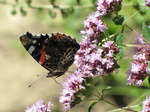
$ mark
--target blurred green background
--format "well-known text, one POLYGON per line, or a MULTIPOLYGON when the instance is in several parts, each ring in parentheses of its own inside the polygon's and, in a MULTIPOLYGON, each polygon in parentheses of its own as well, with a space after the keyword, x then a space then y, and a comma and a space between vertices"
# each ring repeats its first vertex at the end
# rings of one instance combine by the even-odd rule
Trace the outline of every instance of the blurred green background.
MULTIPOLYGON (((27 16, 22 16, 18 7, 13 7, 10 5, 6 5, 0 4, 0 61, 0 80, 0 100, 1 98, 0 107, 0 112, 23 112, 27 106, 30 106, 41 98, 48 102, 50 99, 53 103, 52 112, 64 112, 62 105, 58 102, 61 91, 61 87, 57 84, 50 78, 44 78, 39 81, 30 88, 27 87, 38 79, 37 75, 42 74, 48 73, 49 72, 39 65, 26 51, 21 44, 19 40, 19 36, 27 31, 28 31, 34 34, 60 32, 67 34, 77 39, 79 43, 82 39, 80 32, 83 27, 83 22, 89 14, 93 11, 92 8, 77 8, 65 18, 62 17, 60 10, 56 9, 52 10, 57 13, 56 18, 51 18, 47 10, 39 10, 28 8, 28 7, 23 9, 27 12, 27 16), (11 12, 15 10, 17 11, 16 15, 12 15, 11 12)), ((98 83, 101 84, 96 88, 100 91, 109 85, 113 87, 112 90, 107 92, 106 99, 122 106, 125 106, 140 96, 145 92, 148 92, 149 87, 147 81, 145 81, 145 88, 138 87, 126 86, 126 77, 125 73, 128 69, 129 65, 129 60, 120 60, 119 62, 123 68, 120 71, 118 75, 112 75, 109 77, 103 77, 103 82, 98 83)), ((141 33, 141 25, 143 22, 150 23, 149 15, 150 15, 148 11, 144 16, 138 13, 128 20, 127 23, 132 28, 141 33)), ((123 6, 123 10, 119 13, 125 15, 127 19, 137 11, 134 7, 129 7, 133 5, 128 3, 128 0, 126 0, 123 6)), ((114 109, 116 108, 104 102, 100 102, 93 108, 93 112, 105 112, 108 110, 114 109)), ((92 101, 83 102, 72 109, 71 112, 87 112, 87 110, 92 101)), ((103 18, 108 25, 110 34, 114 34, 119 27, 114 25, 111 19, 106 17, 107 18, 103 18)), ((136 35, 131 32, 130 30, 126 29, 127 36, 125 38, 125 43, 134 42, 136 35)), ((75 0, 64 0, 62 1, 57 1, 56 4, 61 5, 67 5, 78 6, 75 0)), ((31 5, 49 5, 48 0, 33 0, 31 5)), ((81 5, 85 6, 93 6, 90 0, 81 0, 81 5)), ((125 51, 125 56, 131 55, 130 50, 132 48, 126 48, 125 51)), ((56 79, 61 83, 65 79, 66 75, 64 75, 56 79)), ((25 4, 24 0, 18 0, 18 3, 25 4)), ((76 67, 72 66, 69 71, 73 71, 76 67)), ((15 0, 11 0, 10 3, 15 3, 15 0)))

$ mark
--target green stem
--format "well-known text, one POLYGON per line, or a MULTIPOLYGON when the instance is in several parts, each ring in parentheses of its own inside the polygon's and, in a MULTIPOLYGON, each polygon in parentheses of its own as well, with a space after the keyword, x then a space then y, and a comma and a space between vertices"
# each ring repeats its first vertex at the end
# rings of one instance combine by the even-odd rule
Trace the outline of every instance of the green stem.
POLYGON ((150 48, 150 46, 146 45, 142 45, 134 44, 126 44, 121 46, 128 47, 142 47, 140 48, 145 47, 146 48, 150 48))
POLYGON ((138 36, 144 40, 146 42, 150 44, 150 42, 143 37, 137 32, 129 27, 128 25, 124 24, 124 25, 132 31, 138 36))
POLYGON ((91 94, 99 98, 100 98, 100 96, 95 94, 91 92, 90 91, 91 94))
POLYGON ((41 9, 49 9, 47 10, 52 9, 66 9, 74 7, 72 8, 77 9, 87 8, 91 8, 94 6, 92 5, 83 5, 85 6, 78 5, 74 6, 64 5, 58 5, 60 6, 56 5, 50 5, 52 4, 48 5, 33 5, 29 4, 31 5, 26 4, 12 3, 5 1, 0 1, 0 4, 9 5, 16 7, 25 8, 41 9))
POLYGON ((104 99, 102 99, 102 100, 111 105, 119 108, 123 110, 125 110, 133 112, 139 112, 131 109, 129 109, 125 107, 121 107, 110 102, 104 99))

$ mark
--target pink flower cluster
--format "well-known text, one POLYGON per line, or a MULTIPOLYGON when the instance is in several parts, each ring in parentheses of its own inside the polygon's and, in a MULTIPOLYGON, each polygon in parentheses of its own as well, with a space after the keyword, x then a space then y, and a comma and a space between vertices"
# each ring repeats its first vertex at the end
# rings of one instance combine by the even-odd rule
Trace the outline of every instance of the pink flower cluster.
POLYGON ((107 15, 107 14, 115 11, 115 8, 118 4, 118 6, 121 5, 122 0, 98 0, 97 6, 98 4, 97 9, 99 11, 101 16, 107 15))
POLYGON ((80 75, 80 73, 77 69, 73 74, 69 75, 66 79, 62 84, 62 93, 60 98, 59 101, 60 102, 64 105, 64 108, 66 111, 67 112, 71 109, 72 105, 71 105, 73 101, 74 101, 76 97, 73 95, 82 89, 83 89, 85 88, 81 85, 84 79, 83 78, 81 73, 80 75))
POLYGON ((30 107, 27 107, 27 108, 26 112, 51 112, 51 110, 50 110, 52 105, 54 105, 50 102, 47 104, 44 103, 43 99, 40 99, 40 100, 35 103, 35 104, 30 107))
MULTIPOLYGON (((131 64, 130 68, 127 72, 128 76, 128 83, 126 84, 131 85, 131 84, 137 86, 142 86, 142 83, 144 79, 148 76, 149 76, 150 72, 150 69, 148 67, 148 63, 150 59, 150 48, 148 47, 137 47, 133 49, 133 60, 134 60, 131 64)), ((137 37, 137 41, 136 44, 139 45, 143 45, 148 46, 140 37, 137 37)))
POLYGON ((146 6, 150 7, 150 0, 145 0, 146 2, 146 6))
MULTIPOLYGON (((80 48, 77 53, 75 57, 76 69, 74 73, 70 75, 66 78, 65 82, 62 83, 62 92, 59 100, 63 105, 66 111, 67 112, 71 109, 73 101, 75 101, 76 97, 76 93, 80 91, 81 89, 85 89, 82 85, 83 81, 87 79, 86 78, 90 77, 94 77, 103 75, 107 76, 108 75, 115 70, 116 65, 115 56, 119 51, 117 47, 114 43, 113 41, 108 41, 103 44, 100 49, 98 45, 99 41, 98 42, 99 39, 107 29, 107 27, 105 23, 101 20, 100 16, 102 16, 104 12, 98 9, 100 9, 103 5, 103 9, 107 10, 108 6, 107 7, 105 6, 107 2, 107 5, 116 4, 121 2, 121 0, 98 0, 97 5, 98 6, 97 11, 91 14, 86 18, 88 19, 84 21, 84 30, 80 31, 83 36, 84 37, 82 43, 80 43, 80 48)), ((110 5, 109 10, 111 7, 110 5)))
POLYGON ((143 108, 142 106, 143 110, 140 112, 150 112, 150 96, 146 97, 146 99, 147 100, 143 101, 143 108))
POLYGON ((81 31, 81 34, 83 34, 86 40, 86 36, 87 37, 91 40, 89 40, 90 43, 94 41, 97 41, 97 37, 103 35, 101 34, 107 30, 107 28, 106 24, 104 24, 100 17, 100 14, 97 10, 97 12, 95 12, 91 14, 86 18, 88 19, 84 21, 84 28, 85 26, 84 30, 81 31))
MULTIPOLYGON (((87 37, 91 37, 90 39, 97 40, 97 38, 103 34, 103 31, 104 33, 107 29, 107 28, 106 24, 104 24, 100 17, 103 16, 107 15, 109 13, 114 11, 115 10, 115 6, 120 6, 122 1, 123 0, 98 0, 97 3, 97 9, 94 13, 90 14, 87 18, 88 19, 84 21, 84 25, 85 29, 81 31, 81 34, 85 35, 87 37)), ((91 41, 93 40, 89 40, 91 41)))
POLYGON ((114 59, 114 55, 118 53, 119 51, 116 45, 115 46, 113 41, 108 41, 103 44, 102 49, 97 49, 99 48, 94 47, 94 45, 90 44, 92 45, 88 46, 84 43, 80 44, 81 46, 81 47, 77 53, 75 60, 76 65, 77 63, 77 68, 80 68, 80 73, 84 76, 81 76, 85 78, 90 77, 94 77, 98 76, 103 75, 107 76, 110 73, 114 71, 116 65, 116 61, 114 59))

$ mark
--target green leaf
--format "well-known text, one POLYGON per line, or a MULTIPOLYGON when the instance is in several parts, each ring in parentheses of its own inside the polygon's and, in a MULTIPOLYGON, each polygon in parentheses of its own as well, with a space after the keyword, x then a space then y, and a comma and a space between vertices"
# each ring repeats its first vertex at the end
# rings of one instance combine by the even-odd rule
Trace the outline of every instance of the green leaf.
POLYGON ((120 46, 122 45, 124 38, 126 34, 122 33, 120 34, 116 37, 116 39, 117 45, 120 46))
POLYGON ((133 7, 138 10, 140 10, 140 4, 139 3, 135 1, 133 4, 133 7))
POLYGON ((125 16, 123 15, 117 15, 117 16, 113 18, 113 22, 117 25, 123 25, 125 18, 125 16))
POLYGON ((27 12, 22 8, 20 8, 20 11, 22 16, 26 16, 27 12))
POLYGON ((54 12, 50 10, 48 11, 50 12, 48 12, 51 18, 55 18, 56 16, 56 12, 54 12))
POLYGON ((11 14, 14 15, 17 13, 16 9, 13 7, 11 11, 11 14))
POLYGON ((106 88, 102 90, 102 94, 104 91, 110 90, 111 90, 111 88, 113 87, 110 86, 106 87, 106 88))
POLYGON ((87 78, 86 78, 85 82, 86 80, 86 84, 91 84, 93 80, 93 78, 91 77, 87 78))
POLYGON ((121 66, 117 63, 116 62, 115 68, 119 69, 120 67, 121 66))
POLYGON ((26 0, 26 2, 29 6, 31 4, 32 0, 26 0))
POLYGON ((16 3, 18 3, 18 0, 15 0, 16 3))
POLYGON ((80 5, 80 0, 76 0, 78 5, 80 5))
POLYGON ((49 0, 50 3, 54 5, 55 0, 49 0))
POLYGON ((111 88, 113 87, 109 86, 104 89, 106 90, 111 90, 111 88))
POLYGON ((66 9, 68 13, 73 13, 74 12, 74 8, 73 7, 69 7, 71 8, 66 9))
POLYGON ((124 51, 124 48, 122 46, 118 46, 119 50, 119 51, 120 52, 115 55, 116 57, 115 56, 116 60, 122 59, 124 51))
POLYGON ((118 4, 116 4, 114 8, 115 8, 114 11, 117 15, 120 10, 121 10, 122 6, 119 2, 118 4))
POLYGON ((92 103, 88 109, 88 112, 92 112, 91 111, 93 108, 100 100, 96 100, 98 101, 95 101, 92 103))
MULTIPOLYGON (((87 96, 90 95, 92 90, 90 86, 86 86, 86 89, 81 90, 81 92, 83 96, 87 96)), ((84 85, 84 87, 85 87, 85 86, 84 85)))
POLYGON ((143 22, 142 29, 142 35, 144 38, 150 42, 150 28, 144 23, 143 22))
POLYGON ((150 84, 150 77, 149 75, 148 80, 149 86, 150 84))
POLYGON ((95 4, 97 0, 91 0, 91 1, 95 6, 95 4))
POLYGON ((148 68, 150 68, 150 62, 148 60, 148 68))
POLYGON ((81 98, 76 96, 75 100, 71 103, 71 107, 73 107, 78 104, 82 101, 81 98))
POLYGON ((140 9, 140 14, 142 15, 146 15, 147 14, 147 10, 142 9, 141 11, 140 9))
MULTIPOLYGON (((78 93, 81 94, 84 96, 87 96, 91 94, 92 89, 91 86, 84 82, 82 84, 83 87, 84 85, 85 89, 83 89, 78 93)), ((89 77, 89 79, 90 79, 90 78, 89 77)), ((86 78, 86 80, 87 80, 87 79, 86 78)))
POLYGON ((65 9, 61 9, 62 16, 63 18, 67 18, 68 16, 68 15, 65 9))

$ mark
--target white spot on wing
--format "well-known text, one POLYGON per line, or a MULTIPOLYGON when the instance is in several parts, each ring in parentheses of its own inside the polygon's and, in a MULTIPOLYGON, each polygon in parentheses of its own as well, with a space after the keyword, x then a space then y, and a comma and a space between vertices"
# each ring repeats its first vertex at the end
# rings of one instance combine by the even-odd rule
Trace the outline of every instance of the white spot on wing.
POLYGON ((42 35, 40 34, 36 35, 34 35, 40 37, 42 35))
POLYGON ((28 50, 29 54, 33 54, 32 53, 35 49, 35 47, 34 46, 30 46, 30 48, 28 50))
POLYGON ((38 63, 42 65, 43 63, 39 61, 38 63))
POLYGON ((52 37, 52 34, 49 34, 49 38, 52 37))
POLYGON ((37 41, 35 40, 31 41, 35 44, 37 41))
POLYGON ((47 34, 40 34, 43 36, 47 36, 47 34))

